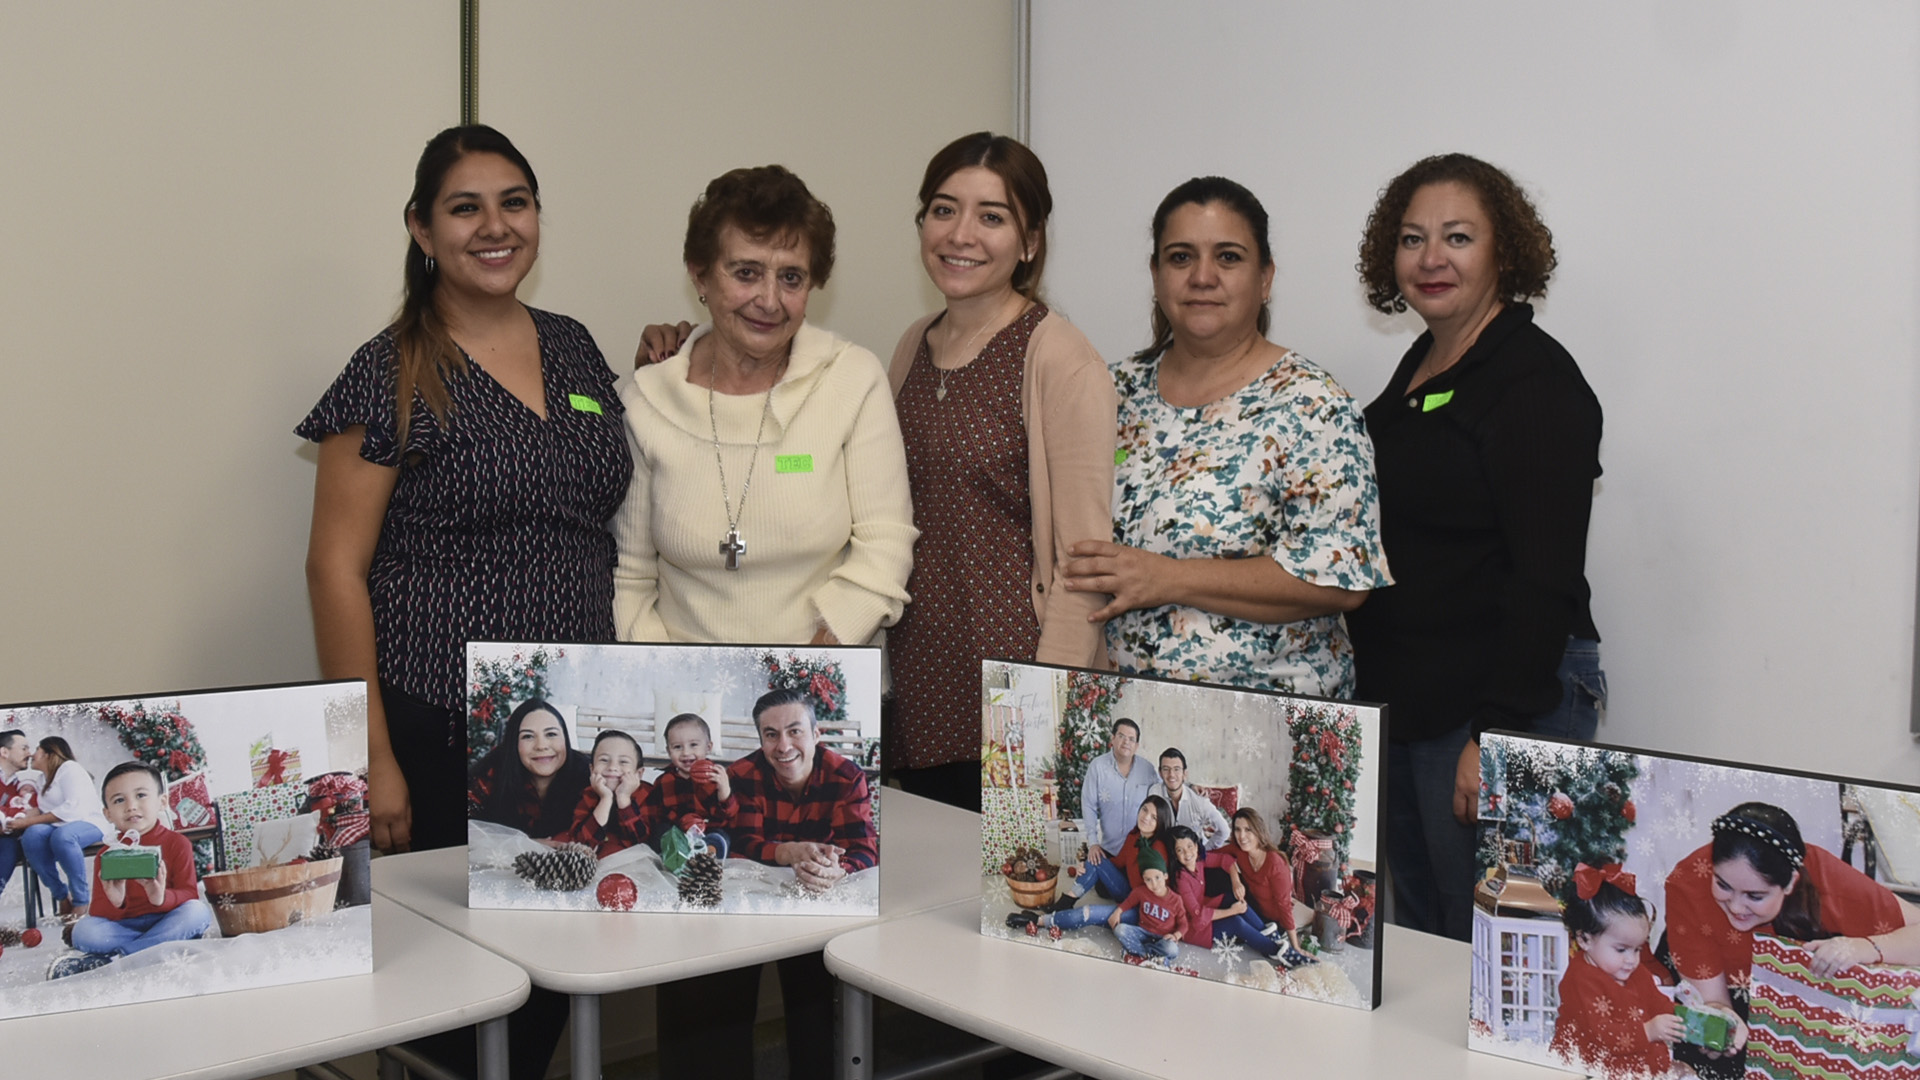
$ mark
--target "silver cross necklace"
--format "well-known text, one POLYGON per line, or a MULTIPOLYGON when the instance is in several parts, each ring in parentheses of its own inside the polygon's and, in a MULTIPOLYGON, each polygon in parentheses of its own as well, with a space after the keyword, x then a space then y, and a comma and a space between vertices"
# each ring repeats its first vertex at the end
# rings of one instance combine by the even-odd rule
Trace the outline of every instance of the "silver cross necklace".
POLYGON ((712 438, 728 526, 726 536, 718 543, 718 552, 726 557, 725 570, 738 571, 740 557, 746 553, 746 545, 739 535, 739 524, 743 515, 767 418, 771 411, 772 385, 767 389, 738 508, 733 507, 728 490, 714 404, 715 387, 718 380, 718 361, 716 356, 713 361, 712 379, 709 388, 709 415, 712 438))

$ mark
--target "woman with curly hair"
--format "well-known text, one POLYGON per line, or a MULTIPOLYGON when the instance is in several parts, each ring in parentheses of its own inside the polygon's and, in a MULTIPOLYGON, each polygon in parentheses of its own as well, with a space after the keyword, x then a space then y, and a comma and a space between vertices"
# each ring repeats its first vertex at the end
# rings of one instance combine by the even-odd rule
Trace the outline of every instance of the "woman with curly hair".
POLYGON ((1568 351, 1535 324, 1527 298, 1544 295, 1556 263, 1551 234, 1520 187, 1499 168, 1465 154, 1447 154, 1420 160, 1385 187, 1366 224, 1358 268, 1372 307, 1389 314, 1412 308, 1427 325, 1365 415, 1376 453, 1383 539, 1397 582, 1347 617, 1355 650, 1358 699, 1389 703, 1389 843, 1398 923, 1466 940, 1469 933, 1481 732, 1498 728, 1585 740, 1593 736, 1606 695, 1583 564, 1602 423, 1601 407, 1568 351))

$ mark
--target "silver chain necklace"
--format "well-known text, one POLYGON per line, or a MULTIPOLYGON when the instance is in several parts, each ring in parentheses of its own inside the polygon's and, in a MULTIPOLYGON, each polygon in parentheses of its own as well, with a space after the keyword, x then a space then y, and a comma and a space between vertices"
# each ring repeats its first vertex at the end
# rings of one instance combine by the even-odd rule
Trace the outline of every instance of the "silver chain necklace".
POLYGON ((771 411, 772 385, 767 390, 738 509, 733 507, 730 499, 717 427, 714 400, 718 378, 717 355, 713 361, 712 380, 709 387, 709 418, 713 444, 723 497, 723 505, 728 521, 728 530, 725 537, 718 545, 718 552, 726 557, 725 569, 736 572, 739 568, 739 558, 748 550, 739 535, 738 526, 743 515, 767 418, 771 411))

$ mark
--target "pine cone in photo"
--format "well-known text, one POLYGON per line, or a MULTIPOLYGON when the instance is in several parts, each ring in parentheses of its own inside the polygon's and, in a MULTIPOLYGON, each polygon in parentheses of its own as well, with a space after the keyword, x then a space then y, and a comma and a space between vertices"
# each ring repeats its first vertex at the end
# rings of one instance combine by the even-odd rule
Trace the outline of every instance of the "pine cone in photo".
POLYGON ((307 855, 307 861, 312 862, 320 862, 340 857, 340 850, 323 842, 317 842, 307 855))
POLYGON ((722 865, 711 851, 703 851, 691 857, 684 866, 678 879, 679 896, 684 904, 701 907, 717 907, 721 901, 722 865))
POLYGON ((516 874, 538 888, 555 891, 573 891, 581 889, 592 883, 598 869, 598 861, 592 849, 580 844, 567 844, 547 851, 524 853, 515 858, 514 867, 516 874))

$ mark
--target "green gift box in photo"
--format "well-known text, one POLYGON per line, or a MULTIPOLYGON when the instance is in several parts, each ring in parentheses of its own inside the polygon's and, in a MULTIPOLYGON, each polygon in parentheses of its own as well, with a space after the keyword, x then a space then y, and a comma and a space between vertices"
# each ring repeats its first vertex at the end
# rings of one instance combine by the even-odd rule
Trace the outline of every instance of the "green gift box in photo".
POLYGON ((109 848, 100 854, 100 876, 103 881, 114 880, 144 880, 156 877, 159 872, 160 856, 157 848, 145 847, 109 848))

